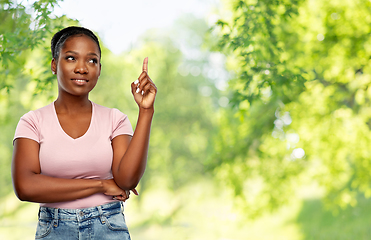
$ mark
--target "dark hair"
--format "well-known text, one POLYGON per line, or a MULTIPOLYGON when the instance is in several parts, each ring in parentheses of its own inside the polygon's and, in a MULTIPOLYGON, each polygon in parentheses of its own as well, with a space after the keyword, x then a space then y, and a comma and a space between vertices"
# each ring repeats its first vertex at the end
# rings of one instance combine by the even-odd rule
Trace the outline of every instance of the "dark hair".
POLYGON ((61 49, 68 38, 72 36, 79 35, 85 35, 89 37, 94 41, 95 41, 97 45, 99 50, 99 54, 101 55, 101 50, 98 38, 97 37, 92 31, 86 28, 76 26, 72 26, 63 29, 56 33, 53 37, 51 41, 51 47, 52 57, 57 60, 59 56, 60 52, 61 49))

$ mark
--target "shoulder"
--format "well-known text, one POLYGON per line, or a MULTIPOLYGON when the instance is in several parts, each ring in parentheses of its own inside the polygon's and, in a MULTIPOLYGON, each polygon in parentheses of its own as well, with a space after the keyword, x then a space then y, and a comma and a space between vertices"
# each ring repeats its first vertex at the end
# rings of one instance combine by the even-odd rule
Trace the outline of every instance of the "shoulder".
POLYGON ((126 118, 127 116, 127 115, 123 113, 119 110, 116 108, 111 108, 100 105, 93 102, 91 103, 95 106, 94 107, 95 114, 100 115, 109 116, 109 117, 114 119, 118 118, 122 118, 122 117, 126 118))
POLYGON ((133 135, 133 130, 130 122, 126 114, 123 113, 119 110, 115 108, 110 108, 99 105, 92 102, 94 111, 94 117, 100 122, 100 126, 108 126, 108 128, 111 131, 110 140, 114 139, 116 136, 124 134, 129 135, 133 135))
POLYGON ((39 109, 31 111, 23 115, 17 125, 13 141, 17 138, 28 138, 40 143, 41 136, 40 134, 42 130, 41 130, 45 124, 42 124, 49 121, 51 117, 49 116, 53 116, 53 105, 49 104, 49 105, 39 109))
POLYGON ((52 115, 53 107, 52 103, 49 104, 41 108, 34 110, 32 110, 28 112, 21 117, 21 121, 22 120, 27 122, 38 123, 44 118, 48 116, 52 115))
POLYGON ((92 102, 94 111, 94 117, 100 122, 100 126, 108 126, 108 130, 109 128, 111 133, 110 137, 111 142, 116 136, 121 135, 128 135, 132 136, 133 134, 133 129, 129 120, 128 116, 116 108, 110 108, 99 105, 92 102))

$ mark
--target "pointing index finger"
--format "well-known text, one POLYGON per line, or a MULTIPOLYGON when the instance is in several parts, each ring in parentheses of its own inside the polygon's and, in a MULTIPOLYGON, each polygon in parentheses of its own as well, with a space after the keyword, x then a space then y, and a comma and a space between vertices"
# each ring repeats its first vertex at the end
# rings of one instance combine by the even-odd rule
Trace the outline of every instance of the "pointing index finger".
POLYGON ((142 69, 143 71, 148 73, 148 57, 146 57, 143 62, 143 68, 142 69))

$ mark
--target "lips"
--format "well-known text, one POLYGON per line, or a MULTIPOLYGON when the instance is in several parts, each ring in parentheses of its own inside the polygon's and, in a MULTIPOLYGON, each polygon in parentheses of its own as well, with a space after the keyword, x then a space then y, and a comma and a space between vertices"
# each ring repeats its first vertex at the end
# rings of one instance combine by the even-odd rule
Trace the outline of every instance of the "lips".
POLYGON ((75 84, 80 85, 84 85, 88 83, 90 81, 86 79, 71 79, 75 84))

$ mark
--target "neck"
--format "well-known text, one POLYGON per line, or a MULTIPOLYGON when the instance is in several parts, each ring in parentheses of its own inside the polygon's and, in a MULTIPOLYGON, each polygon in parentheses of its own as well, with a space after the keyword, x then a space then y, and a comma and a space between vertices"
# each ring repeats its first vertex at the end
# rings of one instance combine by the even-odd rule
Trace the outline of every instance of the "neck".
POLYGON ((59 95, 56 101, 55 102, 55 107, 58 113, 81 113, 87 111, 91 111, 91 103, 87 96, 85 97, 75 96, 71 96, 67 97, 65 96, 59 95))

